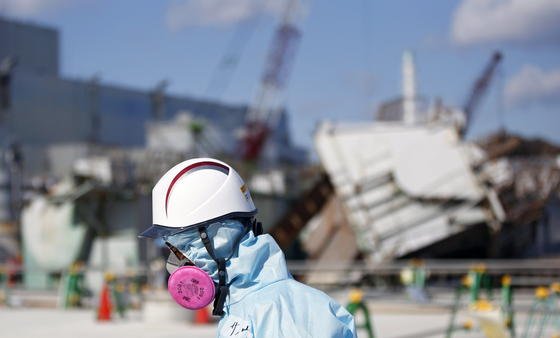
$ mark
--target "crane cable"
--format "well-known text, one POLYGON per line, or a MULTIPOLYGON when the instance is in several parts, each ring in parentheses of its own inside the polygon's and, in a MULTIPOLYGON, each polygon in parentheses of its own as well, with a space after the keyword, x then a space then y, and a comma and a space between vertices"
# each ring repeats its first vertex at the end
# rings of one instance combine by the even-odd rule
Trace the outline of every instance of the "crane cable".
POLYGON ((246 19, 239 22, 229 42, 226 47, 226 49, 217 66, 214 70, 208 85, 205 91, 205 96, 213 96, 219 100, 224 94, 231 83, 233 76, 239 65, 240 60, 245 50, 246 45, 251 38, 257 27, 259 22, 259 16, 246 19))

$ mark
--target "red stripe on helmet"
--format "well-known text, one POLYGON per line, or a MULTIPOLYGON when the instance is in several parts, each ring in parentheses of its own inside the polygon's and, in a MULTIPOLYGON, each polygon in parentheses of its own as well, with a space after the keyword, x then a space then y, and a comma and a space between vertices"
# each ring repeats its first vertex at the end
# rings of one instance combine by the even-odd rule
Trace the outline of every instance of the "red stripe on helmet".
POLYGON ((166 193, 165 208, 166 216, 167 214, 168 201, 169 199, 170 193, 172 189, 175 184, 183 175, 196 168, 203 166, 215 166, 225 170, 229 173, 229 168, 226 166, 222 164, 216 162, 208 161, 204 161, 196 163, 195 163, 188 166, 181 170, 172 180, 168 188, 166 193))

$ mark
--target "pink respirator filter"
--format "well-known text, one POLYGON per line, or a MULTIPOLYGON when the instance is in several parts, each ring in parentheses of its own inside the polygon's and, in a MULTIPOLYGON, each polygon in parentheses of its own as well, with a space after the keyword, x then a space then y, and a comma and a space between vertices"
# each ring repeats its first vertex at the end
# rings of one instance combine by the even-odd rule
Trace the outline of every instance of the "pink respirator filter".
POLYGON ((174 300, 180 305, 191 310, 197 310, 205 307, 213 301, 215 294, 215 287, 213 281, 209 275, 198 267, 192 266, 184 266, 177 269, 168 279, 168 290, 174 300))

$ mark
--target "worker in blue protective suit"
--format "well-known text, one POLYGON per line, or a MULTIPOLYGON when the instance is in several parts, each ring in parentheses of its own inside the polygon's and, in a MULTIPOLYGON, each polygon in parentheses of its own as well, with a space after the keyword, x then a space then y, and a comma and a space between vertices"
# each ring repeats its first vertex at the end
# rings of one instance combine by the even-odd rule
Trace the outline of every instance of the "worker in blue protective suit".
POLYGON ((145 231, 142 236, 162 239, 171 250, 167 265, 171 275, 168 282, 169 293, 176 302, 188 309, 200 309, 214 301, 213 314, 221 317, 217 337, 322 337, 356 337, 353 317, 342 307, 324 293, 294 280, 288 271, 283 253, 271 236, 262 233, 262 227, 255 220, 256 209, 245 185, 234 169, 222 162, 212 159, 193 159, 179 164, 163 176, 153 189, 154 225, 145 231))

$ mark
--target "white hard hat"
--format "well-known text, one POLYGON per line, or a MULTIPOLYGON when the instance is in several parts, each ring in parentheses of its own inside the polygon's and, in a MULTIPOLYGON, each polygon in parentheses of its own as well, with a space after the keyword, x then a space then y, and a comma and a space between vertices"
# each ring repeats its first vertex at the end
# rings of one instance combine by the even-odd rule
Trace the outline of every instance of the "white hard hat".
POLYGON ((175 166, 162 176, 155 186, 152 191, 153 225, 142 233, 140 237, 147 237, 156 238, 174 233, 188 228, 229 218, 248 217, 254 216, 257 211, 247 187, 244 182, 235 170, 224 162, 209 158, 195 158, 183 162, 175 166))

